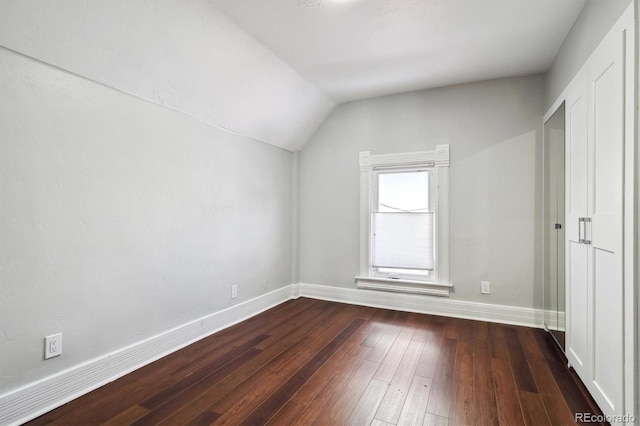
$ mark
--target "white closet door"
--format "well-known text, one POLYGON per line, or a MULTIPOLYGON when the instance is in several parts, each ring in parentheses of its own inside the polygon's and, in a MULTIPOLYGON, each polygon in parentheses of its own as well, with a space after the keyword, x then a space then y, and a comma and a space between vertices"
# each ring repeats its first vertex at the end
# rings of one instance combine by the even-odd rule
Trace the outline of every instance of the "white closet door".
POLYGON ((624 325, 623 296, 622 210, 623 206, 624 140, 624 62, 622 38, 617 34, 610 34, 597 49, 588 67, 589 127, 588 131, 590 180, 589 185, 589 215, 591 223, 587 238, 591 240, 589 296, 589 323, 593 324, 589 345, 593 352, 590 364, 590 381, 587 385, 605 413, 610 415, 622 414, 624 381, 623 372, 624 325))
POLYGON ((586 81, 578 75, 574 89, 566 98, 566 132, 565 151, 566 195, 565 199, 566 207, 565 232, 566 244, 566 265, 567 327, 565 351, 569 361, 578 373, 587 375, 588 347, 588 247, 581 242, 583 236, 581 231, 579 219, 588 216, 588 172, 587 111, 586 81))

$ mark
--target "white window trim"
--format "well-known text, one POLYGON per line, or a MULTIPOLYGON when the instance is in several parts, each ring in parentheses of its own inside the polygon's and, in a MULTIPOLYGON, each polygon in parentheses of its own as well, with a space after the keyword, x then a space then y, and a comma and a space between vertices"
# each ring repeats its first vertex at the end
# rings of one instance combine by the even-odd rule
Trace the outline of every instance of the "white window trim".
POLYGON ((449 296, 449 289, 453 286, 449 281, 449 144, 435 145, 436 150, 393 154, 371 155, 370 151, 359 152, 360 174, 360 268, 359 275, 355 277, 358 288, 382 290, 443 296, 449 296), (435 209, 437 221, 435 233, 436 251, 435 255, 436 275, 433 281, 423 281, 381 278, 373 276, 370 266, 371 203, 374 171, 389 168, 400 168, 403 167, 432 167, 437 188, 437 197, 435 209))

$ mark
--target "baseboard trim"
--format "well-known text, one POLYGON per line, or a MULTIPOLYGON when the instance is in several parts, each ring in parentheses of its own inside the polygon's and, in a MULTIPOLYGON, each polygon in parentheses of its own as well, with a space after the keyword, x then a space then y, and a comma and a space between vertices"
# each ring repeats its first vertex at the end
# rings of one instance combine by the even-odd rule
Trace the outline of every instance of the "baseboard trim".
POLYGON ((303 297, 381 308, 534 327, 542 328, 543 311, 535 309, 461 301, 421 295, 396 293, 365 289, 353 289, 304 283, 299 283, 286 286, 266 294, 192 321, 147 339, 8 392, 0 396, 0 425, 22 424, 171 353, 223 329, 245 320, 288 300, 303 297))
POLYGON ((541 310, 543 317, 543 321, 546 326, 544 327, 550 330, 554 330, 565 331, 566 319, 564 312, 560 312, 548 310, 541 310))
POLYGON ((157 335, 37 381, 0 395, 0 425, 20 424, 35 418, 74 399, 123 376, 158 359, 223 329, 245 320, 282 303, 299 296, 299 285, 288 285, 276 290, 209 315, 197 319, 157 335))
POLYGON ((318 299, 380 308, 477 320, 514 325, 542 328, 543 311, 537 309, 463 301, 420 295, 395 293, 365 289, 354 289, 303 283, 298 283, 299 296, 318 299))

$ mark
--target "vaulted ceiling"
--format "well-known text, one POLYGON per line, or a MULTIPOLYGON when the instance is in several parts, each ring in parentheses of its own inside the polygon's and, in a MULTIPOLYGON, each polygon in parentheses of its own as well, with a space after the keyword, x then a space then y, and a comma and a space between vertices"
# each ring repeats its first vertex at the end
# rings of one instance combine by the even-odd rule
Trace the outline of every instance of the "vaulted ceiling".
POLYGON ((301 149, 337 103, 370 97, 468 82, 546 71, 586 0, 161 0, 19 0, 0 0, 0 45, 40 61, 191 116, 215 126, 290 150, 301 149))
POLYGON ((341 102, 401 92, 504 77, 532 74, 547 70, 571 26, 586 0, 278 0, 215 0, 216 6, 225 13, 241 28, 258 40, 334 101, 341 102))

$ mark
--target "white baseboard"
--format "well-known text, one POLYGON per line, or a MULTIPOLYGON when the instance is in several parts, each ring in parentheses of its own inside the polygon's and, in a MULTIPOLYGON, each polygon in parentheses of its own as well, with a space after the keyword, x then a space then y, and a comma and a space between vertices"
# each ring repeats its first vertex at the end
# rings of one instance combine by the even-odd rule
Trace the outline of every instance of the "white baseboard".
POLYGON ((287 286, 212 314, 195 320, 147 339, 8 392, 0 396, 0 425, 20 424, 39 416, 124 375, 216 332, 245 320, 281 303, 299 296, 345 303, 405 311, 536 327, 542 327, 542 310, 461 301, 411 294, 405 294, 363 289, 352 289, 337 287, 300 283, 287 286))
POLYGON ((298 283, 299 296, 339 302, 380 308, 469 319, 514 325, 542 328, 543 311, 537 309, 454 300, 437 297, 431 297, 420 295, 396 293, 364 289, 354 289, 303 283, 298 283))
POLYGON ((19 424, 35 418, 76 398, 175 351, 223 329, 245 320, 290 299, 298 298, 298 285, 289 285, 279 289, 198 319, 139 342, 16 389, 0 395, 0 425, 19 424))
POLYGON ((544 315, 543 319, 547 329, 561 331, 565 331, 566 321, 565 312, 560 312, 548 310, 541 310, 542 314, 544 315))

